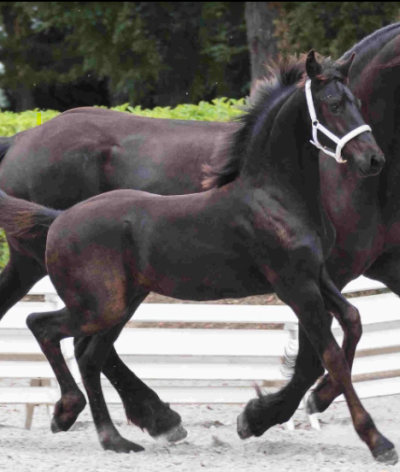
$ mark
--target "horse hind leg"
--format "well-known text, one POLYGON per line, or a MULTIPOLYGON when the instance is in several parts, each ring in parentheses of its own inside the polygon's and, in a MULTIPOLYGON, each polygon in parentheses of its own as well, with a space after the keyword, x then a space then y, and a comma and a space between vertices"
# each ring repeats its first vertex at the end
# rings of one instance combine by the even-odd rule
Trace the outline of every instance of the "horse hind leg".
POLYGON ((83 394, 78 387, 66 364, 61 351, 60 342, 62 339, 70 335, 67 328, 69 319, 69 310, 65 307, 59 311, 40 313, 34 313, 28 316, 27 320, 27 324, 37 340, 42 350, 52 367, 60 386, 61 392, 61 399, 56 403, 51 424, 51 429, 53 433, 63 431, 67 431, 75 422, 80 413, 82 412, 86 404, 86 400, 83 394))
MULTIPOLYGON (((170 442, 175 442, 185 438, 187 434, 186 430, 181 426, 181 418, 179 414, 170 408, 170 406, 162 401, 157 394, 133 373, 124 363, 118 355, 113 345, 109 352, 106 360, 102 368, 102 372, 108 379, 117 391, 121 398, 128 420, 142 429, 146 429, 149 434, 155 439, 164 438, 170 442)), ((81 340, 85 341, 90 338, 84 338, 81 340)))
POLYGON ((102 390, 100 375, 102 367, 105 361, 111 346, 116 340, 133 310, 136 309, 147 295, 136 297, 128 312, 129 316, 125 316, 122 322, 114 326, 105 333, 91 336, 87 343, 77 343, 76 350, 76 356, 84 385, 88 396, 93 417, 101 445, 106 450, 126 453, 143 451, 143 447, 124 438, 119 434, 112 421, 107 408, 102 390))
MULTIPOLYGON (((352 305, 347 300, 340 292, 333 283, 324 269, 320 285, 323 296, 326 309, 333 314, 338 321, 343 330, 344 335, 343 340, 342 347, 348 366, 351 371, 358 343, 362 335, 362 326, 360 316, 358 310, 352 305)), ((306 406, 308 414, 311 414, 325 411, 338 396, 343 393, 340 385, 334 382, 328 372, 320 381, 309 397, 306 406)))
MULTIPOLYGON (((107 329, 107 313, 101 313, 99 309, 94 312, 86 309, 84 314, 75 312, 71 315, 70 310, 66 307, 57 312, 34 314, 28 316, 27 323, 40 345, 51 365, 60 385, 62 396, 56 407, 52 424, 53 430, 60 427, 68 428, 75 421, 76 417, 84 407, 86 402, 82 393, 78 388, 69 370, 61 353, 60 340, 66 337, 87 335, 93 338, 82 351, 77 359, 89 400, 98 435, 103 448, 117 452, 142 451, 142 447, 121 437, 113 424, 107 409, 101 387, 100 376, 101 368, 111 345, 119 335, 124 323, 113 324, 107 330, 111 332, 107 337, 96 334, 107 329)), ((137 307, 146 296, 138 296, 135 301, 137 307)), ((127 321, 129 317, 124 313, 120 313, 120 319, 127 321)), ((118 313, 114 313, 113 320, 118 313)))

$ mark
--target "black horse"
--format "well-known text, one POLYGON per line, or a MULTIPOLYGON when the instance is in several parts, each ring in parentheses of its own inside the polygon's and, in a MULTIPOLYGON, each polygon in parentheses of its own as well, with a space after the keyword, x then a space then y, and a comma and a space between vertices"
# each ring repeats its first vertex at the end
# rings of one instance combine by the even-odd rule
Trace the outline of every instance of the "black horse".
MULTIPOLYGON (((165 194, 185 194, 202 190, 203 164, 217 165, 223 160, 226 140, 240 126, 236 123, 217 123, 148 119, 102 109, 83 108, 65 113, 43 125, 7 138, 0 138, 0 186, 10 194, 55 208, 65 209, 82 200, 102 192, 120 188, 131 188, 165 194)), ((322 195, 324 206, 336 229, 337 240, 327 264, 329 272, 339 288, 362 273, 382 281, 400 295, 400 281, 397 270, 400 244, 397 177, 400 163, 398 159, 400 115, 397 110, 399 75, 400 25, 396 24, 378 31, 357 45, 342 58, 347 59, 353 51, 357 52, 349 77, 349 86, 362 101, 362 115, 373 127, 377 140, 387 159, 387 163, 379 177, 358 180, 348 166, 340 165, 321 154, 322 195)), ((8 234, 10 261, 0 276, 0 318, 27 293, 32 286, 46 274, 44 259, 46 232, 36 232, 36 237, 22 238, 8 234)), ((116 388, 122 399, 129 419, 154 435, 158 435, 160 419, 169 414, 169 408, 123 364, 112 347, 102 370, 116 388), (143 404, 132 402, 131 391, 142 393, 143 404)), ((292 381, 282 393, 296 405, 303 394, 317 379, 308 368, 310 356, 320 367, 314 371, 322 374, 322 366, 300 328, 300 354, 292 381), (309 374, 305 377, 303 365, 309 374)), ((341 391, 326 377, 310 399, 309 411, 323 411, 341 391)), ((344 348, 350 367, 361 331, 359 320, 356 316, 343 325, 346 333, 344 348)))
MULTIPOLYGON (((357 60, 351 68, 349 85, 354 94, 361 99, 363 117, 372 127, 377 141, 385 155, 386 163, 378 178, 357 179, 348 167, 332 165, 332 160, 321 154, 321 180, 323 204, 336 230, 336 242, 327 262, 327 268, 336 286, 341 290, 347 283, 363 274, 384 283, 396 294, 400 296, 400 189, 398 183, 400 168, 400 110, 397 105, 400 101, 400 23, 379 30, 356 45, 340 59, 345 61, 355 52, 357 60)), ((311 362, 323 369, 315 352, 300 326, 299 331, 300 350, 295 365, 295 373, 290 382, 280 394, 289 399, 299 405, 302 395, 317 381, 317 376, 312 376, 306 366, 311 362)), ((307 408, 309 413, 323 412, 342 391, 339 385, 333 383, 328 373, 320 382, 309 398, 307 408)), ((343 346, 350 369, 353 362, 357 344, 362 334, 360 319, 356 317, 341 325, 345 334, 343 346)))
MULTIPOLYGON (((276 292, 295 312, 314 349, 334 380, 342 387, 358 434, 379 461, 394 463, 398 460, 393 444, 379 433, 352 386, 350 372, 343 352, 337 344, 331 332, 331 312, 340 320, 354 316, 355 308, 350 305, 331 282, 324 265, 334 243, 334 231, 322 207, 320 196, 318 153, 310 144, 310 114, 314 125, 336 136, 344 136, 337 147, 336 158, 341 159, 340 146, 349 166, 363 176, 376 174, 383 165, 384 159, 371 134, 365 130, 356 100, 344 84, 354 56, 339 66, 326 59, 321 65, 310 52, 306 60, 307 82, 303 66, 295 63, 282 67, 258 95, 253 106, 243 118, 225 154, 225 163, 216 167, 210 183, 215 189, 200 194, 166 197, 130 190, 118 190, 89 199, 64 212, 54 210, 2 194, 0 202, 0 224, 8 233, 23 238, 49 227, 46 248, 46 263, 50 277, 66 307, 56 312, 31 314, 26 321, 53 368, 61 387, 62 397, 56 406, 52 424, 65 430, 81 410, 84 400, 67 367, 60 350, 60 340, 69 336, 89 337, 89 343, 81 344, 76 354, 101 444, 104 448, 119 452, 140 451, 141 447, 121 437, 111 421, 101 389, 100 372, 109 350, 132 314, 151 291, 181 299, 210 300, 276 292)), ((262 435, 270 426, 288 420, 293 412, 290 405, 272 404, 259 393, 259 397, 249 403, 238 419, 238 433, 243 438, 262 435)), ((322 145, 330 142, 322 135, 322 145)), ((175 431, 181 425, 171 424, 175 431)))

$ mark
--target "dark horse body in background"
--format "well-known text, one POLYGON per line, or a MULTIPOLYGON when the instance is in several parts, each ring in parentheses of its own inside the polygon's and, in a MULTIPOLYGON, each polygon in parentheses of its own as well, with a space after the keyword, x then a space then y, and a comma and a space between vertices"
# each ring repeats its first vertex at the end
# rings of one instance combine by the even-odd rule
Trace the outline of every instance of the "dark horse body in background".
MULTIPOLYGON (((225 141, 239 126, 235 123, 219 123, 150 119, 101 109, 83 108, 64 113, 39 127, 0 140, 0 186, 9 194, 59 209, 65 209, 82 200, 107 191, 122 188, 132 188, 166 195, 192 193, 202 190, 202 165, 223 160, 225 141)), ((357 54, 350 72, 349 86, 363 102, 363 115, 373 128, 374 133, 387 158, 387 163, 379 177, 359 180, 346 164, 338 166, 331 158, 321 155, 322 196, 325 208, 336 229, 337 242, 327 263, 330 274, 339 288, 362 273, 382 281, 400 295, 399 256, 400 238, 398 229, 400 190, 396 180, 400 170, 399 149, 399 112, 397 108, 399 76, 400 26, 394 25, 381 30, 354 47, 357 54)), ((31 240, 8 235, 11 260, 0 276, 0 317, 24 296, 34 284, 46 274, 44 259, 46 235, 39 232, 31 240)), ((112 347, 102 370, 119 392, 129 418, 156 436, 158 413, 164 415, 164 407, 154 392, 146 387, 121 361, 112 347), (131 391, 142 391, 143 404, 131 402, 131 391)), ((304 381, 303 357, 299 356, 296 367, 297 372, 285 392, 293 403, 300 402, 302 393, 316 380, 309 376, 304 381)), ((312 408, 317 411, 326 408, 339 392, 326 379, 314 397, 312 408)), ((313 355, 307 339, 300 329, 300 353, 304 352, 304 366, 313 355)), ((355 349, 357 334, 353 332, 353 343, 346 348, 350 358, 355 349)), ((355 324, 354 332, 360 331, 355 324)))
MULTIPOLYGON (((66 337, 88 337, 89 342, 80 346, 76 356, 102 447, 119 452, 140 451, 142 447, 121 437, 111 421, 101 389, 100 372, 108 351, 128 320, 150 291, 180 299, 211 300, 275 292, 293 309, 314 349, 334 380, 343 390, 357 432, 375 458, 386 463, 398 462, 394 446, 376 428, 370 416, 363 407, 354 389, 345 355, 336 342, 330 329, 332 318, 328 310, 343 324, 358 313, 332 284, 324 266, 335 240, 334 231, 321 204, 318 153, 310 144, 310 119, 304 89, 304 65, 295 63, 276 71, 276 77, 263 87, 248 114, 244 116, 225 153, 225 162, 214 167, 213 189, 207 192, 180 196, 160 196, 132 190, 119 190, 91 198, 63 212, 0 194, 0 226, 22 238, 49 227, 46 248, 46 264, 50 277, 66 306, 59 311, 29 315, 27 323, 52 366, 61 388, 62 398, 56 405, 53 423, 62 429, 80 413, 79 396, 83 397, 68 369, 60 349, 60 340, 66 337)), ((307 58, 306 65, 317 115, 322 124, 337 136, 343 136, 361 126, 363 122, 354 97, 343 84, 354 56, 340 66, 328 61, 318 64, 312 51, 307 58)), ((262 435, 272 425, 286 421, 293 413, 290 405, 271 403, 268 396, 260 396, 250 401, 238 419, 238 433, 243 438, 262 435)), ((371 134, 363 133, 346 144, 342 154, 362 177, 379 173, 384 160, 371 134)))

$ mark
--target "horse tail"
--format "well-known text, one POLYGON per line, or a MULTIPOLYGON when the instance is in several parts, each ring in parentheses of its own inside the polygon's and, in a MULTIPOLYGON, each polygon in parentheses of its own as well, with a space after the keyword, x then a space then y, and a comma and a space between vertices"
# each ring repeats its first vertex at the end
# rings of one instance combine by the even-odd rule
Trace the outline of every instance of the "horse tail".
POLYGON ((12 141, 12 138, 10 137, 0 137, 0 161, 3 159, 11 145, 12 141))
POLYGON ((13 197, 0 190, 0 228, 4 229, 7 235, 23 239, 29 239, 34 238, 43 233, 47 234, 49 228, 54 221, 63 211, 54 210, 38 204, 25 200, 13 197))

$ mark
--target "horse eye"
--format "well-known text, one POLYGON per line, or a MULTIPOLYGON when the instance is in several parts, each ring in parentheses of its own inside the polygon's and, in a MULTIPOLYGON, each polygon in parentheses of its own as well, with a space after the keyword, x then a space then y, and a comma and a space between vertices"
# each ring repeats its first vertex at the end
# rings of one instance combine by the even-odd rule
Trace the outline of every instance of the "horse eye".
POLYGON ((340 104, 334 103, 330 105, 330 111, 333 113, 337 113, 339 110, 339 105, 340 104))

